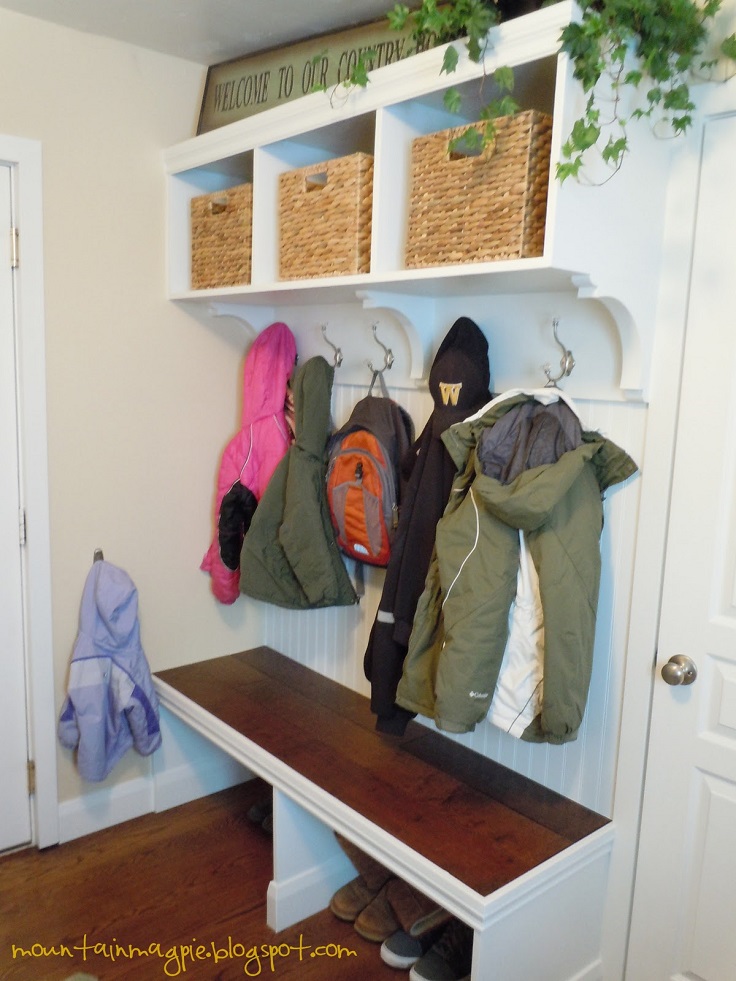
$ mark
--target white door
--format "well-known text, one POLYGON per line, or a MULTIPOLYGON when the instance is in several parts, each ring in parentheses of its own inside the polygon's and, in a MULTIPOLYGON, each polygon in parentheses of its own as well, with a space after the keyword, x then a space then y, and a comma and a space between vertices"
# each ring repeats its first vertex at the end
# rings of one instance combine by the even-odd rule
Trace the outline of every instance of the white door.
POLYGON ((0 164, 0 802, 0 851, 31 842, 31 819, 27 769, 28 751, 21 550, 19 527, 20 504, 16 372, 16 340, 11 259, 12 192, 10 167, 0 164))
MULTIPOLYGON (((671 510, 639 857, 626 981, 734 981, 736 977, 736 178, 736 114, 711 117, 705 126, 671 510), (662 667, 675 655, 687 655, 698 670, 693 684, 669 685, 662 676, 662 667)), ((678 681, 678 671, 670 666, 669 681, 678 681)))

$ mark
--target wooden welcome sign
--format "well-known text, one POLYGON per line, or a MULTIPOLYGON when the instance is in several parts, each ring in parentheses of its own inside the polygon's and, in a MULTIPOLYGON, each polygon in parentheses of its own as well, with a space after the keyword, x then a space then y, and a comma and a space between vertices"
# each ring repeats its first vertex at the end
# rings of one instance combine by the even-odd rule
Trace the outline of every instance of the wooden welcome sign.
POLYGON ((429 41, 420 46, 412 39, 410 27, 401 32, 392 30, 386 20, 329 35, 324 35, 305 41, 212 66, 208 69, 197 131, 201 134, 282 104, 322 88, 329 89, 349 78, 362 54, 369 70, 396 62, 429 46, 429 41))

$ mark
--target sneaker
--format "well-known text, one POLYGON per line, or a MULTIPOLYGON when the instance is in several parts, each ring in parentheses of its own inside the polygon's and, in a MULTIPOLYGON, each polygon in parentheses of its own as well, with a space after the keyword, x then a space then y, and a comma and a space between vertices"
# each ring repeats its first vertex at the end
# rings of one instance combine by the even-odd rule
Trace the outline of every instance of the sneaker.
POLYGON ((473 934, 471 929, 454 918, 448 925, 439 939, 412 967, 409 977, 410 981, 469 981, 472 962, 472 946, 473 934))
POLYGON ((249 809, 246 814, 249 821, 261 826, 263 821, 272 814, 273 806, 273 797, 269 796, 254 803, 249 809))
POLYGON ((332 897, 329 904, 329 908, 338 919, 347 922, 354 922, 359 915, 376 897, 379 891, 369 889, 362 876, 358 876, 340 888, 332 897))
POLYGON ((438 935, 438 928, 447 924, 452 917, 449 913, 427 898, 415 888, 399 878, 394 878, 387 886, 387 896, 396 917, 402 929, 412 937, 417 938, 434 931, 435 939, 438 935))
POLYGON ((435 930, 424 934, 418 938, 412 936, 404 930, 398 930, 382 943, 380 953, 382 960, 391 967, 404 970, 408 970, 424 955, 438 938, 439 931, 435 930))

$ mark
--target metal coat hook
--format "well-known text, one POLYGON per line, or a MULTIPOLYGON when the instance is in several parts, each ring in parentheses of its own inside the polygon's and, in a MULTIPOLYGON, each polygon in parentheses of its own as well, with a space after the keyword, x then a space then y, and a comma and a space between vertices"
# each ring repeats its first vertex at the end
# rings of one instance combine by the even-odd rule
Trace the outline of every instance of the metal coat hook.
POLYGON ((375 368, 372 361, 367 361, 367 365, 372 372, 379 374, 386 370, 391 368, 394 362, 394 355, 391 349, 384 345, 377 336, 377 325, 375 322, 372 326, 373 335, 376 342, 384 351, 384 364, 382 368, 375 368))
POLYGON ((326 324, 321 324, 321 331, 325 341, 334 351, 333 363, 335 368, 339 368, 343 361, 343 355, 341 349, 332 343, 326 335, 326 324))
POLYGON ((100 548, 95 548, 93 556, 93 561, 95 562, 103 560, 104 558, 103 550, 100 548))
POLYGON ((560 365, 561 373, 556 377, 552 379, 551 372, 551 367, 550 363, 546 363, 543 367, 548 380, 544 387, 556 387, 558 382, 564 377, 569 376, 575 366, 575 361, 571 351, 566 348, 559 338, 557 330, 559 323, 558 319, 554 318, 552 322, 554 337, 556 342, 562 351, 562 357, 560 361, 560 365))

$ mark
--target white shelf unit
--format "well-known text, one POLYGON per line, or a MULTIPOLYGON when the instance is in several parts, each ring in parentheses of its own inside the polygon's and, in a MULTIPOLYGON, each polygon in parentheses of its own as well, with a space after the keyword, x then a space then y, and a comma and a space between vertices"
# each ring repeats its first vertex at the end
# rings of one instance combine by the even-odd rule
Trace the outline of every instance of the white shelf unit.
POLYGON ((168 285, 171 300, 208 305, 253 322, 259 310, 352 303, 367 308, 382 307, 394 310, 407 334, 412 355, 411 378, 422 380, 429 365, 434 329, 426 305, 450 297, 561 293, 600 301, 613 317, 620 336, 622 355, 620 387, 623 398, 646 400, 661 235, 657 224, 641 229, 641 214, 661 214, 669 146, 644 135, 614 179, 599 186, 557 181, 553 167, 574 120, 582 114, 585 98, 566 56, 559 53, 560 31, 576 12, 569 0, 493 28, 483 65, 474 64, 462 53, 456 73, 441 74, 442 47, 372 72, 367 88, 315 94, 193 138, 165 152, 168 191, 168 285), (515 97, 522 107, 553 113, 552 158, 544 252, 539 258, 408 269, 403 265, 411 189, 411 145, 414 137, 478 119, 479 106, 493 96, 493 71, 503 65, 515 69, 515 97), (360 275, 284 281, 278 279, 278 175, 284 171, 358 151, 374 154, 371 272, 360 275), (253 265, 250 285, 193 291, 190 287, 190 197, 247 181, 253 181, 253 265), (449 113, 443 106, 442 95, 449 86, 461 89, 462 115, 449 113), (628 232, 636 220, 640 224, 635 238, 628 232))

